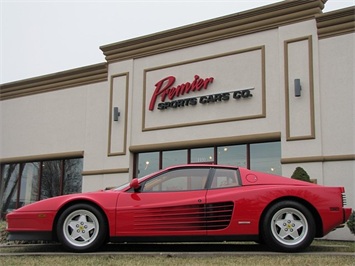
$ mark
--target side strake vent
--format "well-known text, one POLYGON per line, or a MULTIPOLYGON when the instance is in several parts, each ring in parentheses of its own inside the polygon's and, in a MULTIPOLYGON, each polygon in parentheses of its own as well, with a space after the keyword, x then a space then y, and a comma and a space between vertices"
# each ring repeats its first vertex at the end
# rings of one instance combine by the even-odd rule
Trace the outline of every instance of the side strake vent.
POLYGON ((134 226, 135 230, 146 231, 174 231, 197 230, 205 230, 204 213, 204 204, 197 204, 195 205, 185 205, 179 206, 165 207, 149 208, 140 210, 135 213, 134 222, 134 226))
POLYGON ((344 207, 347 203, 346 200, 346 194, 344 193, 342 193, 342 203, 344 207))
POLYGON ((219 203, 188 205, 168 207, 149 208, 140 210, 135 213, 134 220, 134 226, 135 230, 146 231, 184 231, 207 230, 218 230, 226 228, 230 223, 234 206, 233 202, 219 202, 219 203))
POLYGON ((220 203, 206 204, 206 229, 209 230, 215 230, 227 228, 230 223, 232 215, 234 205, 233 202, 224 202, 220 203))

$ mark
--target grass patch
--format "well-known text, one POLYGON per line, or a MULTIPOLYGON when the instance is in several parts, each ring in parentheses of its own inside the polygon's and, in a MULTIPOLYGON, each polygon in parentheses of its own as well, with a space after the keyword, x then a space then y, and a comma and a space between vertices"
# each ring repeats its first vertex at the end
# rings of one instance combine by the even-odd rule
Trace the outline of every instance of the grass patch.
POLYGON ((79 255, 70 256, 1 256, 1 265, 23 265, 30 266, 34 265, 38 266, 45 265, 84 265, 88 266, 93 265, 122 265, 129 266, 133 265, 137 266, 164 265, 178 266, 187 265, 192 266, 227 265, 261 265, 265 266, 284 265, 302 265, 306 266, 323 265, 343 265, 341 266, 354 265, 354 256, 334 256, 306 255, 272 255, 268 256, 260 255, 217 256, 199 257, 165 256, 167 255, 151 256, 143 256, 139 255, 135 256, 117 255, 104 255, 96 256, 86 255, 78 256, 79 255))

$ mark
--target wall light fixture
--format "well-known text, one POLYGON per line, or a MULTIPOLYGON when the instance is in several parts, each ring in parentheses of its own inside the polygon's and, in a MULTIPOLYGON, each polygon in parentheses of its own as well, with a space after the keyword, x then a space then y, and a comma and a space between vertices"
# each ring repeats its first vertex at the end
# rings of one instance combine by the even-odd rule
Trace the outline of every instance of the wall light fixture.
POLYGON ((296 79, 295 78, 294 83, 295 97, 300 97, 301 95, 301 90, 302 88, 300 83, 300 79, 296 79))
POLYGON ((114 107, 113 112, 113 119, 114 121, 118 121, 119 115, 120 117, 120 111, 119 113, 118 107, 114 107))

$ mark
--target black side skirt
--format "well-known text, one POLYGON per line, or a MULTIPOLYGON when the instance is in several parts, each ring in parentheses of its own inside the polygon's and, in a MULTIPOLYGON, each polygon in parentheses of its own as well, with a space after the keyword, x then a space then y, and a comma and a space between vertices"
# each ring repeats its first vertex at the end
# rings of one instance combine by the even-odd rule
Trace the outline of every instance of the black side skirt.
POLYGON ((116 243, 122 243, 126 242, 135 243, 145 243, 149 242, 153 243, 158 242, 211 242, 237 241, 259 241, 259 235, 233 235, 231 236, 152 236, 132 237, 128 236, 122 237, 110 237, 110 241, 116 243))

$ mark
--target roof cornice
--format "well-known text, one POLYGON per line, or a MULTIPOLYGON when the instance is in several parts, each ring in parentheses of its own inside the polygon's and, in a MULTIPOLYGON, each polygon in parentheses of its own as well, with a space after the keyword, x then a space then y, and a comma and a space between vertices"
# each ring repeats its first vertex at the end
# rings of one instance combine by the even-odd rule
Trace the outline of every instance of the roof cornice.
POLYGON ((320 39, 325 38, 351 33, 355 31, 355 6, 354 6, 326 13, 317 15, 316 18, 318 31, 318 35, 320 39))
POLYGON ((139 58, 160 53, 203 44, 234 37, 275 28, 279 26, 310 19, 321 13, 326 0, 287 0, 281 2, 218 18, 165 31, 124 41, 106 45, 100 47, 109 63, 116 61, 139 58))
POLYGON ((40 93, 58 90, 97 82, 106 81, 107 79, 107 63, 102 63, 55 73, 33 78, 7 83, 0 85, 0 100, 5 100, 40 93))

